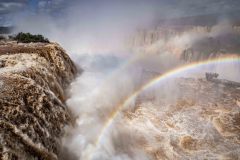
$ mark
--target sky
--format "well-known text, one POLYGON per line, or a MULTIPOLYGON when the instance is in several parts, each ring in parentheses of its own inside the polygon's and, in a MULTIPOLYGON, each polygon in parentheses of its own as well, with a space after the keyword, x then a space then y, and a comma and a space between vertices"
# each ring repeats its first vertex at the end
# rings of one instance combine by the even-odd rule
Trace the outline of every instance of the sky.
POLYGON ((93 12, 100 6, 107 6, 103 9, 107 10, 110 9, 109 6, 122 6, 121 9, 124 9, 124 6, 128 7, 129 6, 135 7, 139 5, 146 6, 150 11, 155 13, 156 16, 161 17, 165 17, 169 18, 181 16, 189 16, 193 15, 204 14, 233 11, 238 9, 240 5, 240 0, 0 0, 0 25, 14 25, 19 17, 22 17, 30 15, 34 15, 43 14, 51 16, 56 18, 60 18, 65 15, 69 13, 69 9, 72 7, 78 6, 79 8, 84 10, 84 7, 88 8, 89 6, 93 12))

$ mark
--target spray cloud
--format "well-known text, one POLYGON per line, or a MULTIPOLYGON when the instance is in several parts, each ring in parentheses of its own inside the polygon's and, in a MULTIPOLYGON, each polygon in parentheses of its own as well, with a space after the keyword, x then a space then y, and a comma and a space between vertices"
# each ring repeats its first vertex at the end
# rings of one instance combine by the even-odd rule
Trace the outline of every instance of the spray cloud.
MULTIPOLYGON (((218 25, 210 32, 199 33, 192 30, 188 30, 178 35, 171 36, 167 39, 159 39, 155 42, 149 45, 144 45, 129 51, 125 45, 126 39, 137 28, 148 28, 155 19, 155 14, 163 12, 156 12, 155 1, 148 3, 141 1, 136 6, 136 0, 129 3, 125 1, 122 2, 94 1, 94 7, 88 3, 81 3, 75 2, 64 10, 64 15, 60 18, 55 19, 45 14, 27 16, 19 21, 18 31, 25 31, 35 33, 42 33, 51 39, 60 43, 71 55, 76 64, 85 71, 73 82, 69 90, 69 98, 66 102, 75 119, 75 125, 66 127, 66 134, 62 141, 64 150, 63 152, 69 151, 70 156, 74 159, 90 159, 101 160, 105 159, 122 160, 143 160, 152 159, 151 155, 144 152, 139 144, 144 139, 148 144, 152 144, 152 148, 157 148, 162 146, 154 142, 154 138, 147 136, 161 131, 156 127, 152 121, 148 121, 151 117, 142 123, 136 123, 136 125, 128 125, 135 121, 127 122, 125 119, 126 114, 123 112, 113 121, 108 130, 101 139, 98 139, 100 132, 105 125, 114 109, 118 105, 137 88, 142 84, 142 75, 144 71, 159 74, 182 64, 179 59, 182 52, 190 46, 197 46, 198 42, 202 41, 210 36, 215 37, 220 37, 233 28, 226 27, 220 28, 224 25, 218 25)), ((173 82, 169 82, 160 90, 158 88, 146 93, 157 98, 157 103, 163 103, 162 99, 162 94, 166 97, 167 101, 175 101, 181 94, 173 82)), ((201 68, 198 73, 202 75, 206 71, 214 71, 219 72, 221 76, 237 81, 240 80, 239 73, 239 65, 223 66, 219 65, 206 68, 201 68)), ((148 112, 154 112, 155 108, 150 104, 146 103, 143 109, 150 108, 148 112)), ((133 99, 129 108, 135 110, 134 106, 137 105, 137 99, 133 99)), ((163 16, 165 16, 170 12, 165 12, 163 16)), ((149 115, 159 116, 152 113, 149 115)), ((167 6, 164 11, 168 10, 167 6)))

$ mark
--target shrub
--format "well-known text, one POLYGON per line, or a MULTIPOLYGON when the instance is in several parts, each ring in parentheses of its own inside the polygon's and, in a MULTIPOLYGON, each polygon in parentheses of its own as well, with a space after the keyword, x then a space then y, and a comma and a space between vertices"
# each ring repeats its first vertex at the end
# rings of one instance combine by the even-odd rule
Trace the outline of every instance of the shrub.
POLYGON ((12 38, 18 42, 27 43, 34 42, 38 42, 49 43, 49 40, 41 35, 37 34, 39 35, 32 35, 34 34, 19 32, 21 33, 19 33, 15 36, 12 38))

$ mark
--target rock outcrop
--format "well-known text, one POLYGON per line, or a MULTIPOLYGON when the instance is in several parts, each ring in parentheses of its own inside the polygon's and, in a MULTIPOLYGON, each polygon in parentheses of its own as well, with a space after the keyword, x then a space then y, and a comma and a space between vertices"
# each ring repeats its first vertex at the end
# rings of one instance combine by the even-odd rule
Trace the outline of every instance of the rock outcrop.
POLYGON ((78 71, 71 60, 62 48, 58 44, 52 43, 45 44, 43 43, 17 44, 16 42, 5 42, 0 45, 0 114, 0 159, 6 160, 21 159, 19 160, 32 159, 44 159, 55 160, 59 158, 58 156, 60 151, 60 138, 63 133, 63 127, 70 122, 70 116, 64 102, 66 98, 65 92, 64 91, 75 76, 78 71))

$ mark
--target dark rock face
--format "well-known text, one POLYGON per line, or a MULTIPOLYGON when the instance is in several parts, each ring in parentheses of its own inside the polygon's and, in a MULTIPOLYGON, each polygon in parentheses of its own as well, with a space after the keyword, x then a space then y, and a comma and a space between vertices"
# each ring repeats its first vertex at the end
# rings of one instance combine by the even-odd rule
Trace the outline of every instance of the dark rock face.
POLYGON ((65 97, 64 90, 73 79, 77 72, 76 68, 71 60, 62 48, 56 44, 27 44, 27 45, 12 43, 0 45, 0 89, 1 87, 0 98, 0 159, 8 160, 17 159, 58 159, 60 142, 60 138, 63 133, 63 127, 70 122, 70 116, 64 103, 65 97))
POLYGON ((234 33, 224 33, 224 34, 213 37, 209 36, 194 42, 189 48, 187 48, 182 52, 181 57, 183 60, 190 61, 195 61, 205 59, 218 57, 219 55, 234 54, 239 55, 240 53, 240 42, 239 40, 240 34, 236 32, 234 33))

